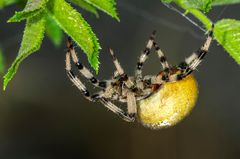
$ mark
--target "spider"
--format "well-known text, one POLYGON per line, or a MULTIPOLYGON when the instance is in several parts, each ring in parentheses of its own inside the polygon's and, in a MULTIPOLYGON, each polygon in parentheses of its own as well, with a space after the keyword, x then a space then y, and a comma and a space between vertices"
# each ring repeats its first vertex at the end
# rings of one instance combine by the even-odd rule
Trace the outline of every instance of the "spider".
POLYGON ((146 46, 141 55, 137 63, 135 74, 135 76, 129 76, 125 73, 113 51, 110 49, 112 60, 116 69, 111 79, 101 81, 95 78, 91 72, 81 63, 80 63, 73 46, 72 38, 68 38, 67 44, 66 61, 66 71, 69 78, 73 83, 82 93, 87 100, 94 102, 100 102, 107 108, 127 122, 133 122, 136 118, 142 124, 148 128, 157 129, 169 127, 175 125, 188 115, 196 103, 198 92, 197 83, 192 73, 195 70, 209 50, 210 45, 213 38, 213 28, 209 32, 204 43, 197 51, 193 53, 177 66, 170 66, 167 61, 163 53, 155 41, 155 37, 156 31, 153 32, 148 41, 146 46), (143 76, 142 73, 143 66, 149 55, 153 47, 157 54, 162 67, 161 71, 155 75, 151 75, 143 76), (71 68, 71 59, 78 69, 80 73, 96 87, 97 87, 101 90, 97 93, 91 95, 84 84, 81 81, 73 72, 71 68), (127 109, 125 110, 114 104, 113 101, 116 101, 120 103, 126 103, 127 109))

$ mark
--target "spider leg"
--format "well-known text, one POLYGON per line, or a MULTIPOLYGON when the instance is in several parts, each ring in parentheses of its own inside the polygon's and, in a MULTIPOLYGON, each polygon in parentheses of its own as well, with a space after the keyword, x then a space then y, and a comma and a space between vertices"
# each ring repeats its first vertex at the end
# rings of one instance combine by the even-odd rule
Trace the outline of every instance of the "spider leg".
POLYGON ((124 120, 128 122, 133 122, 135 120, 135 116, 132 116, 132 115, 125 112, 114 104, 108 100, 104 98, 101 98, 99 101, 106 107, 116 114, 124 120))
POLYGON ((133 92, 129 91, 127 93, 127 104, 128 114, 131 116, 135 116, 135 115, 137 111, 137 107, 135 94, 133 92))
POLYGON ((129 122, 133 122, 135 118, 129 115, 121 109, 119 108, 108 100, 104 98, 99 94, 96 94, 91 96, 89 92, 86 88, 84 84, 77 78, 71 70, 70 56, 70 52, 68 51, 67 50, 66 57, 66 68, 67 74, 69 78, 78 89, 83 93, 84 97, 90 101, 96 102, 94 101, 100 101, 103 105, 114 113, 121 117, 124 120, 129 122))
POLYGON ((81 74, 91 82, 94 86, 102 88, 106 88, 106 87, 111 84, 110 83, 109 81, 100 81, 94 77, 92 73, 80 62, 79 61, 78 56, 77 58, 76 52, 73 46, 73 43, 70 37, 69 36, 67 43, 67 48, 71 55, 73 61, 76 66, 81 74))
POLYGON ((115 75, 113 76, 118 76, 118 75, 122 76, 124 73, 124 71, 118 60, 115 55, 112 49, 109 50, 114 64, 116 68, 116 72, 114 73, 115 75))
POLYGON ((144 62, 147 60, 149 54, 154 42, 156 31, 153 31, 153 32, 150 37, 145 48, 140 57, 137 63, 137 67, 135 73, 135 75, 137 79, 141 79, 142 77, 142 70, 144 62))
POLYGON ((169 69, 169 65, 166 58, 164 54, 160 48, 157 44, 158 43, 154 42, 153 45, 156 51, 156 53, 157 53, 161 64, 163 68, 163 70, 169 69))
POLYGON ((137 69, 135 74, 138 80, 142 78, 142 70, 144 62, 147 60, 148 56, 150 53, 151 48, 154 47, 156 52, 157 53, 160 60, 160 62, 163 68, 163 72, 162 79, 164 81, 168 81, 169 75, 169 65, 164 54, 160 48, 155 41, 155 36, 156 32, 154 31, 150 37, 145 49, 139 59, 139 62, 137 64, 137 69))
POLYGON ((112 49, 110 49, 110 53, 114 64, 116 68, 116 71, 114 73, 114 78, 118 77, 119 76, 120 76, 120 80, 121 80, 126 84, 128 88, 132 88, 134 85, 133 81, 131 81, 125 73, 119 62, 114 53, 112 49))
POLYGON ((169 65, 166 58, 164 54, 160 48, 157 44, 158 43, 154 42, 153 45, 157 54, 158 54, 159 59, 161 64, 163 68, 163 72, 162 79, 164 81, 168 81, 169 79, 169 72, 170 74, 169 69, 169 65))
POLYGON ((171 77, 171 81, 173 81, 180 80, 193 72, 202 61, 202 60, 206 54, 207 54, 211 43, 213 38, 213 27, 215 26, 212 26, 212 30, 210 31, 209 32, 207 37, 204 43, 200 49, 199 49, 187 58, 186 58, 185 62, 180 63, 180 65, 178 66, 182 71, 182 73, 177 75, 174 75, 174 77, 171 77))
POLYGON ((68 76, 69 78, 73 83, 83 94, 85 98, 91 101, 92 101, 92 97, 91 99, 89 91, 86 88, 84 84, 79 80, 71 70, 70 54, 69 50, 68 52, 67 50, 66 57, 66 69, 65 67, 68 76))
POLYGON ((119 75, 118 71, 114 71, 113 75, 113 79, 116 79, 119 75))

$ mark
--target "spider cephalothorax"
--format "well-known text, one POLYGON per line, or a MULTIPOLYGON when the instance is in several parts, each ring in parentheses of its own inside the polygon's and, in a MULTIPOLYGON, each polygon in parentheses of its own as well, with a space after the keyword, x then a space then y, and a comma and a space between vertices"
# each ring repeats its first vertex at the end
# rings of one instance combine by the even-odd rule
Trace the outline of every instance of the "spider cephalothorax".
POLYGON ((151 35, 146 47, 142 53, 137 64, 135 76, 129 76, 125 74, 123 69, 114 54, 112 50, 110 50, 113 62, 116 68, 113 77, 109 80, 100 81, 94 77, 92 73, 84 66, 79 61, 70 38, 69 38, 67 43, 66 64, 66 68, 67 74, 76 87, 83 93, 84 97, 93 102, 98 101, 102 103, 106 107, 118 115, 126 121, 133 122, 137 118, 143 125, 154 129, 172 126, 180 121, 191 111, 195 104, 197 97, 198 90, 197 87, 197 83, 195 79, 191 74, 200 63, 208 51, 212 38, 212 31, 210 31, 203 46, 197 51, 187 58, 186 57, 185 61, 174 67, 170 67, 163 53, 157 44, 154 39, 155 35, 155 32, 151 35), (154 47, 158 56, 163 69, 157 75, 151 76, 142 76, 142 71, 143 65, 153 47, 154 47), (71 70, 71 58, 81 74, 85 77, 96 87, 102 90, 97 93, 92 95, 91 95, 79 78, 77 78, 71 70), (127 111, 124 110, 112 103, 113 100, 122 103, 127 103, 127 111))

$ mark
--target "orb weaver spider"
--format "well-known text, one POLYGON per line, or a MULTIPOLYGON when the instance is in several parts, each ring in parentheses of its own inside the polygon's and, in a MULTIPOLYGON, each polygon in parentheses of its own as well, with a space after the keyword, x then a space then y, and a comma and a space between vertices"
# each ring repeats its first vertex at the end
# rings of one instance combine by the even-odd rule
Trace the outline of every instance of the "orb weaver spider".
POLYGON ((197 100, 198 92, 197 83, 192 73, 195 70, 209 50, 210 45, 213 38, 213 28, 209 32, 205 41, 201 48, 194 52, 183 62, 176 66, 170 67, 163 53, 155 41, 155 31, 153 32, 148 41, 146 47, 142 53, 137 63, 135 74, 135 76, 128 76, 124 71, 114 53, 110 48, 110 52, 114 65, 116 69, 111 79, 101 81, 95 78, 91 72, 81 63, 80 63, 73 46, 72 38, 68 38, 67 44, 66 61, 66 71, 69 78, 73 83, 83 94, 86 99, 93 102, 99 102, 114 113, 121 117, 124 121, 132 122, 136 119, 145 126, 154 129, 164 128, 172 126, 179 122, 185 117, 187 116, 194 106, 197 100), (150 53, 153 47, 158 56, 163 69, 156 75, 152 75, 142 76, 142 68, 150 53), (100 89, 98 93, 91 95, 84 84, 81 81, 73 72, 71 68, 71 59, 75 65, 83 76, 87 79, 96 87, 100 89), (113 100, 122 103, 127 103, 127 111, 124 110, 112 103, 113 100))

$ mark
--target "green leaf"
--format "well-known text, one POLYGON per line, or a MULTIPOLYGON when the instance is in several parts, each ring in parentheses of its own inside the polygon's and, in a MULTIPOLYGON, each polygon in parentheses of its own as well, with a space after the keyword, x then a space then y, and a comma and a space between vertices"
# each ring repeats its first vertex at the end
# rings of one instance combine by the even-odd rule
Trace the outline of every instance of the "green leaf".
POLYGON ((4 7, 15 3, 19 1, 17 0, 0 0, 0 9, 2 9, 4 7))
POLYGON ((108 14, 119 21, 120 21, 116 11, 116 4, 114 0, 83 0, 86 2, 93 5, 94 6, 99 9, 108 14))
POLYGON ((174 0, 178 3, 180 3, 185 6, 185 9, 192 9, 192 8, 201 10, 206 13, 207 12, 211 9, 212 1, 214 0, 174 0))
POLYGON ((15 60, 12 64, 7 73, 4 77, 4 84, 3 89, 5 90, 8 83, 13 77, 15 74, 18 68, 20 63, 28 56, 34 52, 36 52, 40 47, 42 40, 44 36, 45 24, 45 19, 43 15, 38 15, 36 16, 31 18, 27 20, 26 26, 24 32, 23 38, 21 44, 20 51, 19 49, 18 55, 15 60))
POLYGON ((95 14, 96 17, 99 17, 99 15, 95 7, 92 5, 88 3, 83 0, 71 0, 71 2, 72 2, 84 9, 94 14, 95 14))
POLYGON ((88 56, 88 60, 92 67, 98 72, 99 64, 98 58, 100 46, 99 45, 98 40, 96 36, 89 25, 83 18, 80 13, 79 13, 63 0, 50 0, 48 4, 48 12, 51 16, 57 23, 68 35, 72 37, 72 38, 81 48, 87 55, 88 56))
POLYGON ((239 65, 240 63, 240 21, 232 19, 223 19, 219 21, 215 24, 214 33, 214 35, 216 39, 227 51, 235 60, 239 65))
POLYGON ((3 53, 2 49, 0 47, 0 73, 3 73, 5 69, 5 65, 3 53))
POLYGON ((62 41, 63 37, 63 33, 61 29, 58 25, 51 17, 47 16, 46 17, 46 21, 47 19, 46 26, 46 33, 47 35, 56 47, 59 47, 62 41))
POLYGON ((9 19, 8 22, 20 22, 20 21, 25 19, 30 18, 40 13, 43 9, 48 1, 49 0, 28 0, 28 1, 23 11, 17 12, 15 12, 14 16, 9 19))
POLYGON ((213 5, 224 5, 233 4, 240 3, 240 0, 213 0, 213 5))

